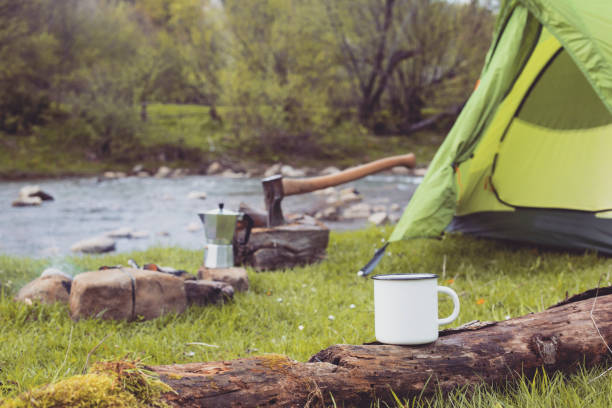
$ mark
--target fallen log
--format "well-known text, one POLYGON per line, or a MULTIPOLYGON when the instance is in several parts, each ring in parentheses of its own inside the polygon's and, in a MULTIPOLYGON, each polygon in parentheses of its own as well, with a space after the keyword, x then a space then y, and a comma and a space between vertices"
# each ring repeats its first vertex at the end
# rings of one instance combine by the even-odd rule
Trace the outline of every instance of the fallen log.
POLYGON ((583 364, 587 367, 607 363, 612 354, 607 345, 612 343, 612 286, 585 292, 541 312, 498 322, 471 323, 458 328, 442 331, 438 340, 432 344, 417 346, 398 346, 373 343, 364 345, 335 345, 319 352, 306 363, 297 362, 280 355, 266 355, 238 360, 150 367, 177 392, 165 394, 164 399, 173 406, 194 407, 317 406, 331 403, 331 395, 338 405, 369 407, 373 400, 393 401, 392 391, 401 398, 409 398, 420 395, 430 395, 440 389, 447 392, 457 387, 483 383, 502 384, 523 374, 530 378, 539 369, 545 369, 549 374, 554 372, 573 373, 583 364))

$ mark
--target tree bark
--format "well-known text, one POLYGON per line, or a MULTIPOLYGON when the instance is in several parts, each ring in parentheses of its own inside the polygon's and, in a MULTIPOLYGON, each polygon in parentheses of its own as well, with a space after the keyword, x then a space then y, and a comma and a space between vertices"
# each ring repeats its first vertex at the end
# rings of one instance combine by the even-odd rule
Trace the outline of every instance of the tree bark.
POLYGON ((236 263, 251 266, 258 270, 273 270, 291 268, 297 266, 310 264, 318 262, 325 258, 327 245, 329 240, 329 229, 319 223, 312 225, 297 223, 284 225, 268 228, 253 228, 250 238, 246 245, 240 246, 236 256, 236 263))
POLYGON ((608 362, 611 354, 606 342, 612 342, 612 286, 585 292, 541 312, 499 322, 472 323, 456 329, 442 331, 438 340, 432 344, 417 346, 400 346, 376 344, 357 345, 335 345, 316 354, 306 363, 297 362, 280 355, 267 355, 229 361, 151 367, 177 392, 165 394, 166 401, 173 406, 192 407, 212 407, 319 406, 332 403, 331 395, 337 405, 369 407, 373 400, 393 401, 392 391, 401 398, 409 398, 421 395, 428 396, 440 389, 445 393, 457 387, 482 383, 502 384, 521 375, 532 376, 539 369, 545 369, 549 373, 558 372, 571 373, 583 364, 587 367, 608 362))

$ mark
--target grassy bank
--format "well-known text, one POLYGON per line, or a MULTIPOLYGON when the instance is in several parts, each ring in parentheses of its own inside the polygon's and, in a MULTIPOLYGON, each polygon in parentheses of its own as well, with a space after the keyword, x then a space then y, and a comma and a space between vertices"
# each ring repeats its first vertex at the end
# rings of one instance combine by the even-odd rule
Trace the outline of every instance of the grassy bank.
MULTIPOLYGON (((101 156, 79 141, 79 131, 67 124, 63 127, 56 125, 34 129, 29 135, 11 135, 0 133, 0 178, 60 177, 70 175, 96 175, 106 170, 129 171, 136 164, 141 164, 152 171, 162 166, 190 168, 198 171, 206 168, 208 163, 217 160, 243 168, 259 165, 271 165, 275 160, 297 166, 309 166, 321 168, 331 165, 345 167, 386 156, 411 152, 415 152, 419 165, 424 165, 430 161, 444 136, 444 132, 424 131, 408 136, 394 136, 380 137, 364 134, 354 134, 339 127, 335 133, 324 136, 318 143, 325 155, 313 154, 297 149, 291 153, 278 154, 273 157, 259 157, 241 152, 241 142, 233 139, 227 123, 221 123, 211 119, 207 106, 154 104, 148 106, 148 117, 146 122, 137 123, 138 133, 134 143, 108 157, 101 156)), ((218 108, 218 112, 222 115, 228 108, 218 108)))
MULTIPOLYGON (((169 265, 195 272, 201 261, 201 251, 161 248, 139 253, 37 260, 0 256, 0 280, 3 286, 0 302, 0 397, 13 395, 38 385, 81 373, 89 352, 104 338, 103 344, 90 356, 93 361, 129 356, 143 358, 146 364, 164 364, 229 359, 267 353, 281 353, 300 361, 333 344, 346 343, 358 344, 374 340, 372 282, 356 276, 355 272, 366 261, 390 230, 373 228, 356 232, 332 233, 327 260, 317 265, 281 272, 249 273, 251 288, 249 292, 237 294, 233 303, 220 307, 193 307, 180 316, 168 316, 145 322, 132 323, 91 320, 71 322, 65 305, 44 306, 16 304, 10 300, 19 287, 39 274, 44 267, 57 266, 74 273, 95 269, 101 265, 125 264, 130 256, 141 264, 146 261, 169 265), (194 342, 206 343, 212 346, 187 345, 194 342)), ((434 272, 440 275, 440 283, 455 288, 461 299, 461 313, 454 326, 473 320, 499 320, 541 310, 571 294, 611 282, 612 260, 591 254, 571 254, 508 246, 500 243, 455 236, 438 241, 422 240, 393 244, 376 272, 434 272)), ((517 385, 518 389, 494 391, 483 387, 474 395, 459 391, 451 397, 456 406, 476 407, 581 406, 608 406, 612 398, 612 374, 596 379, 601 369, 565 378, 555 377, 517 385)), ((448 314, 452 306, 450 301, 442 297, 440 315, 448 314)))

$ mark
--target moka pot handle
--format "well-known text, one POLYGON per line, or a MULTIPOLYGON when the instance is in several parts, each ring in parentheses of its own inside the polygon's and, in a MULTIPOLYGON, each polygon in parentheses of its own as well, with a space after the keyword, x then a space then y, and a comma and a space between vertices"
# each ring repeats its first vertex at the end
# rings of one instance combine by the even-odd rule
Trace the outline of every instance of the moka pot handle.
POLYGON ((242 219, 246 221, 247 224, 244 239, 238 244, 242 245, 246 245, 250 237, 251 231, 254 225, 254 221, 252 217, 249 215, 245 213, 242 214, 242 219))

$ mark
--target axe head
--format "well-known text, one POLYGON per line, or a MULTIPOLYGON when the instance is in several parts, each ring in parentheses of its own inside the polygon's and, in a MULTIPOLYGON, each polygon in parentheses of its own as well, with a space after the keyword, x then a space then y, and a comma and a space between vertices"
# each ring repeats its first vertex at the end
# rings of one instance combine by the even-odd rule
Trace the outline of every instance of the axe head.
POLYGON ((284 224, 285 222, 282 211, 281 204, 284 194, 282 175, 275 175, 262 180, 262 182, 264 193, 265 206, 268 214, 267 223, 268 227, 272 227, 284 224))

